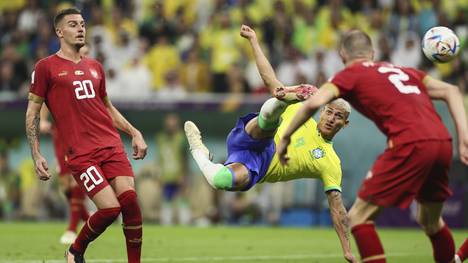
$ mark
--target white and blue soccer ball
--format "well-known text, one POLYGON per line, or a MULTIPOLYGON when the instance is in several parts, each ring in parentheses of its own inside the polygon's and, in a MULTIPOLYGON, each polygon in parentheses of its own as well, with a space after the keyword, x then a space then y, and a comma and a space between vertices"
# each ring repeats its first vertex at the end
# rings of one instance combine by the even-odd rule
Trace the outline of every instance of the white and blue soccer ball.
POLYGON ((428 30, 425 34, 422 41, 422 49, 426 57, 433 62, 444 63, 448 62, 454 58, 458 53, 460 49, 460 43, 458 38, 454 32, 450 29, 446 27, 438 26, 439 27, 434 27, 428 30))

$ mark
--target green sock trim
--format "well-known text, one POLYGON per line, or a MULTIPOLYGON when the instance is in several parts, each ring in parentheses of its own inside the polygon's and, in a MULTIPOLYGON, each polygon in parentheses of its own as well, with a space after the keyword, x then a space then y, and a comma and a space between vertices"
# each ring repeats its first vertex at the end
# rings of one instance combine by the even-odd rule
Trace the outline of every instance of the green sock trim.
POLYGON ((232 189, 232 187, 233 181, 232 183, 233 176, 231 172, 227 167, 224 167, 216 173, 213 179, 214 185, 217 189, 224 190, 228 190, 232 189))
POLYGON ((269 121, 265 119, 260 115, 258 115, 258 124, 261 129, 267 131, 272 131, 278 128, 281 122, 281 118, 278 119, 274 121, 269 121))

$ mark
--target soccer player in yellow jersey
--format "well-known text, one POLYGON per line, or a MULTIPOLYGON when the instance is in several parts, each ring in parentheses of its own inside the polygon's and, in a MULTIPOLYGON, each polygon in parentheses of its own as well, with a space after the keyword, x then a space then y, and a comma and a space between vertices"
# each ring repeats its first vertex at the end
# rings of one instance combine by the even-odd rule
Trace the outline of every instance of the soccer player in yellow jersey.
POLYGON ((282 166, 275 152, 275 146, 281 136, 300 107, 300 103, 292 104, 304 100, 313 95, 317 88, 309 85, 302 85, 290 87, 284 87, 276 77, 270 64, 264 55, 257 40, 255 32, 248 26, 242 25, 241 30, 241 36, 249 40, 253 50, 258 69, 263 80, 273 93, 275 97, 268 100, 263 104, 259 113, 251 113, 239 119, 227 138, 228 158, 224 164, 213 163, 208 150, 202 141, 200 131, 193 122, 187 121, 184 127, 192 155, 209 184, 215 189, 231 191, 246 191, 258 183, 286 181, 301 178, 315 178, 322 181, 328 198, 332 220, 342 246, 345 259, 349 262, 357 262, 352 254, 349 239, 349 230, 347 214, 341 198, 341 180, 342 174, 340 160, 332 147, 332 139, 338 131, 348 124, 348 119, 351 109, 349 104, 343 99, 334 100, 325 106, 320 113, 320 119, 317 124, 311 117, 293 136, 291 145, 288 150, 290 160, 288 166, 282 166))

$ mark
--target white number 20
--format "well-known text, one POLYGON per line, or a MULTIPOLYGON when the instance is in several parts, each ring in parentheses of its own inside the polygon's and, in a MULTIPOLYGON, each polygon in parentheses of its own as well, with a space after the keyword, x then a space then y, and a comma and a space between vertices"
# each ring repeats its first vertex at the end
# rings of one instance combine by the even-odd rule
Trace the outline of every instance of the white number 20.
POLYGON ((85 80, 81 81, 74 81, 73 84, 75 87, 75 93, 76 97, 78 100, 90 98, 94 98, 95 97, 95 93, 94 89, 93 84, 90 80, 85 80))
POLYGON ((80 175, 80 180, 84 182, 83 183, 88 193, 92 190, 98 185, 103 182, 103 178, 95 167, 96 166, 91 166, 85 172, 80 175))
POLYGON ((407 81, 409 80, 409 76, 400 69, 398 68, 382 66, 378 68, 378 72, 385 74, 386 73, 391 73, 388 77, 388 79, 395 87, 401 93, 405 94, 409 94, 413 93, 415 94, 419 94, 421 93, 418 87, 413 85, 407 85, 403 84, 403 81, 407 81))

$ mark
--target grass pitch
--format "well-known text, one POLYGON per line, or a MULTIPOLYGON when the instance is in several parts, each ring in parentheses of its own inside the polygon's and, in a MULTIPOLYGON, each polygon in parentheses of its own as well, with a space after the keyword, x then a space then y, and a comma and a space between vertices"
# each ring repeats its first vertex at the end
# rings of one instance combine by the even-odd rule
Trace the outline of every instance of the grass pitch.
MULTIPOLYGON (((205 262, 237 263, 242 262, 289 262, 293 263, 330 262, 345 262, 342 257, 341 250, 337 237, 333 229, 307 228, 234 227, 215 227, 205 228, 183 227, 163 227, 152 225, 145 225, 142 262, 205 262)), ((29 263, 47 263, 64 262, 63 255, 66 247, 57 242, 65 227, 64 223, 0 223, 0 262, 29 263)), ((381 229, 379 232, 390 262, 433 262, 430 242, 420 230, 416 229, 397 230, 393 229, 381 229)), ((126 256, 125 243, 120 225, 114 224, 88 248, 86 258, 88 263, 99 262, 107 263, 120 262, 126 262, 126 256)), ((455 230, 454 235, 457 246, 468 236, 468 230, 455 230)), ((353 247, 355 252, 355 246, 352 242, 353 247)))

